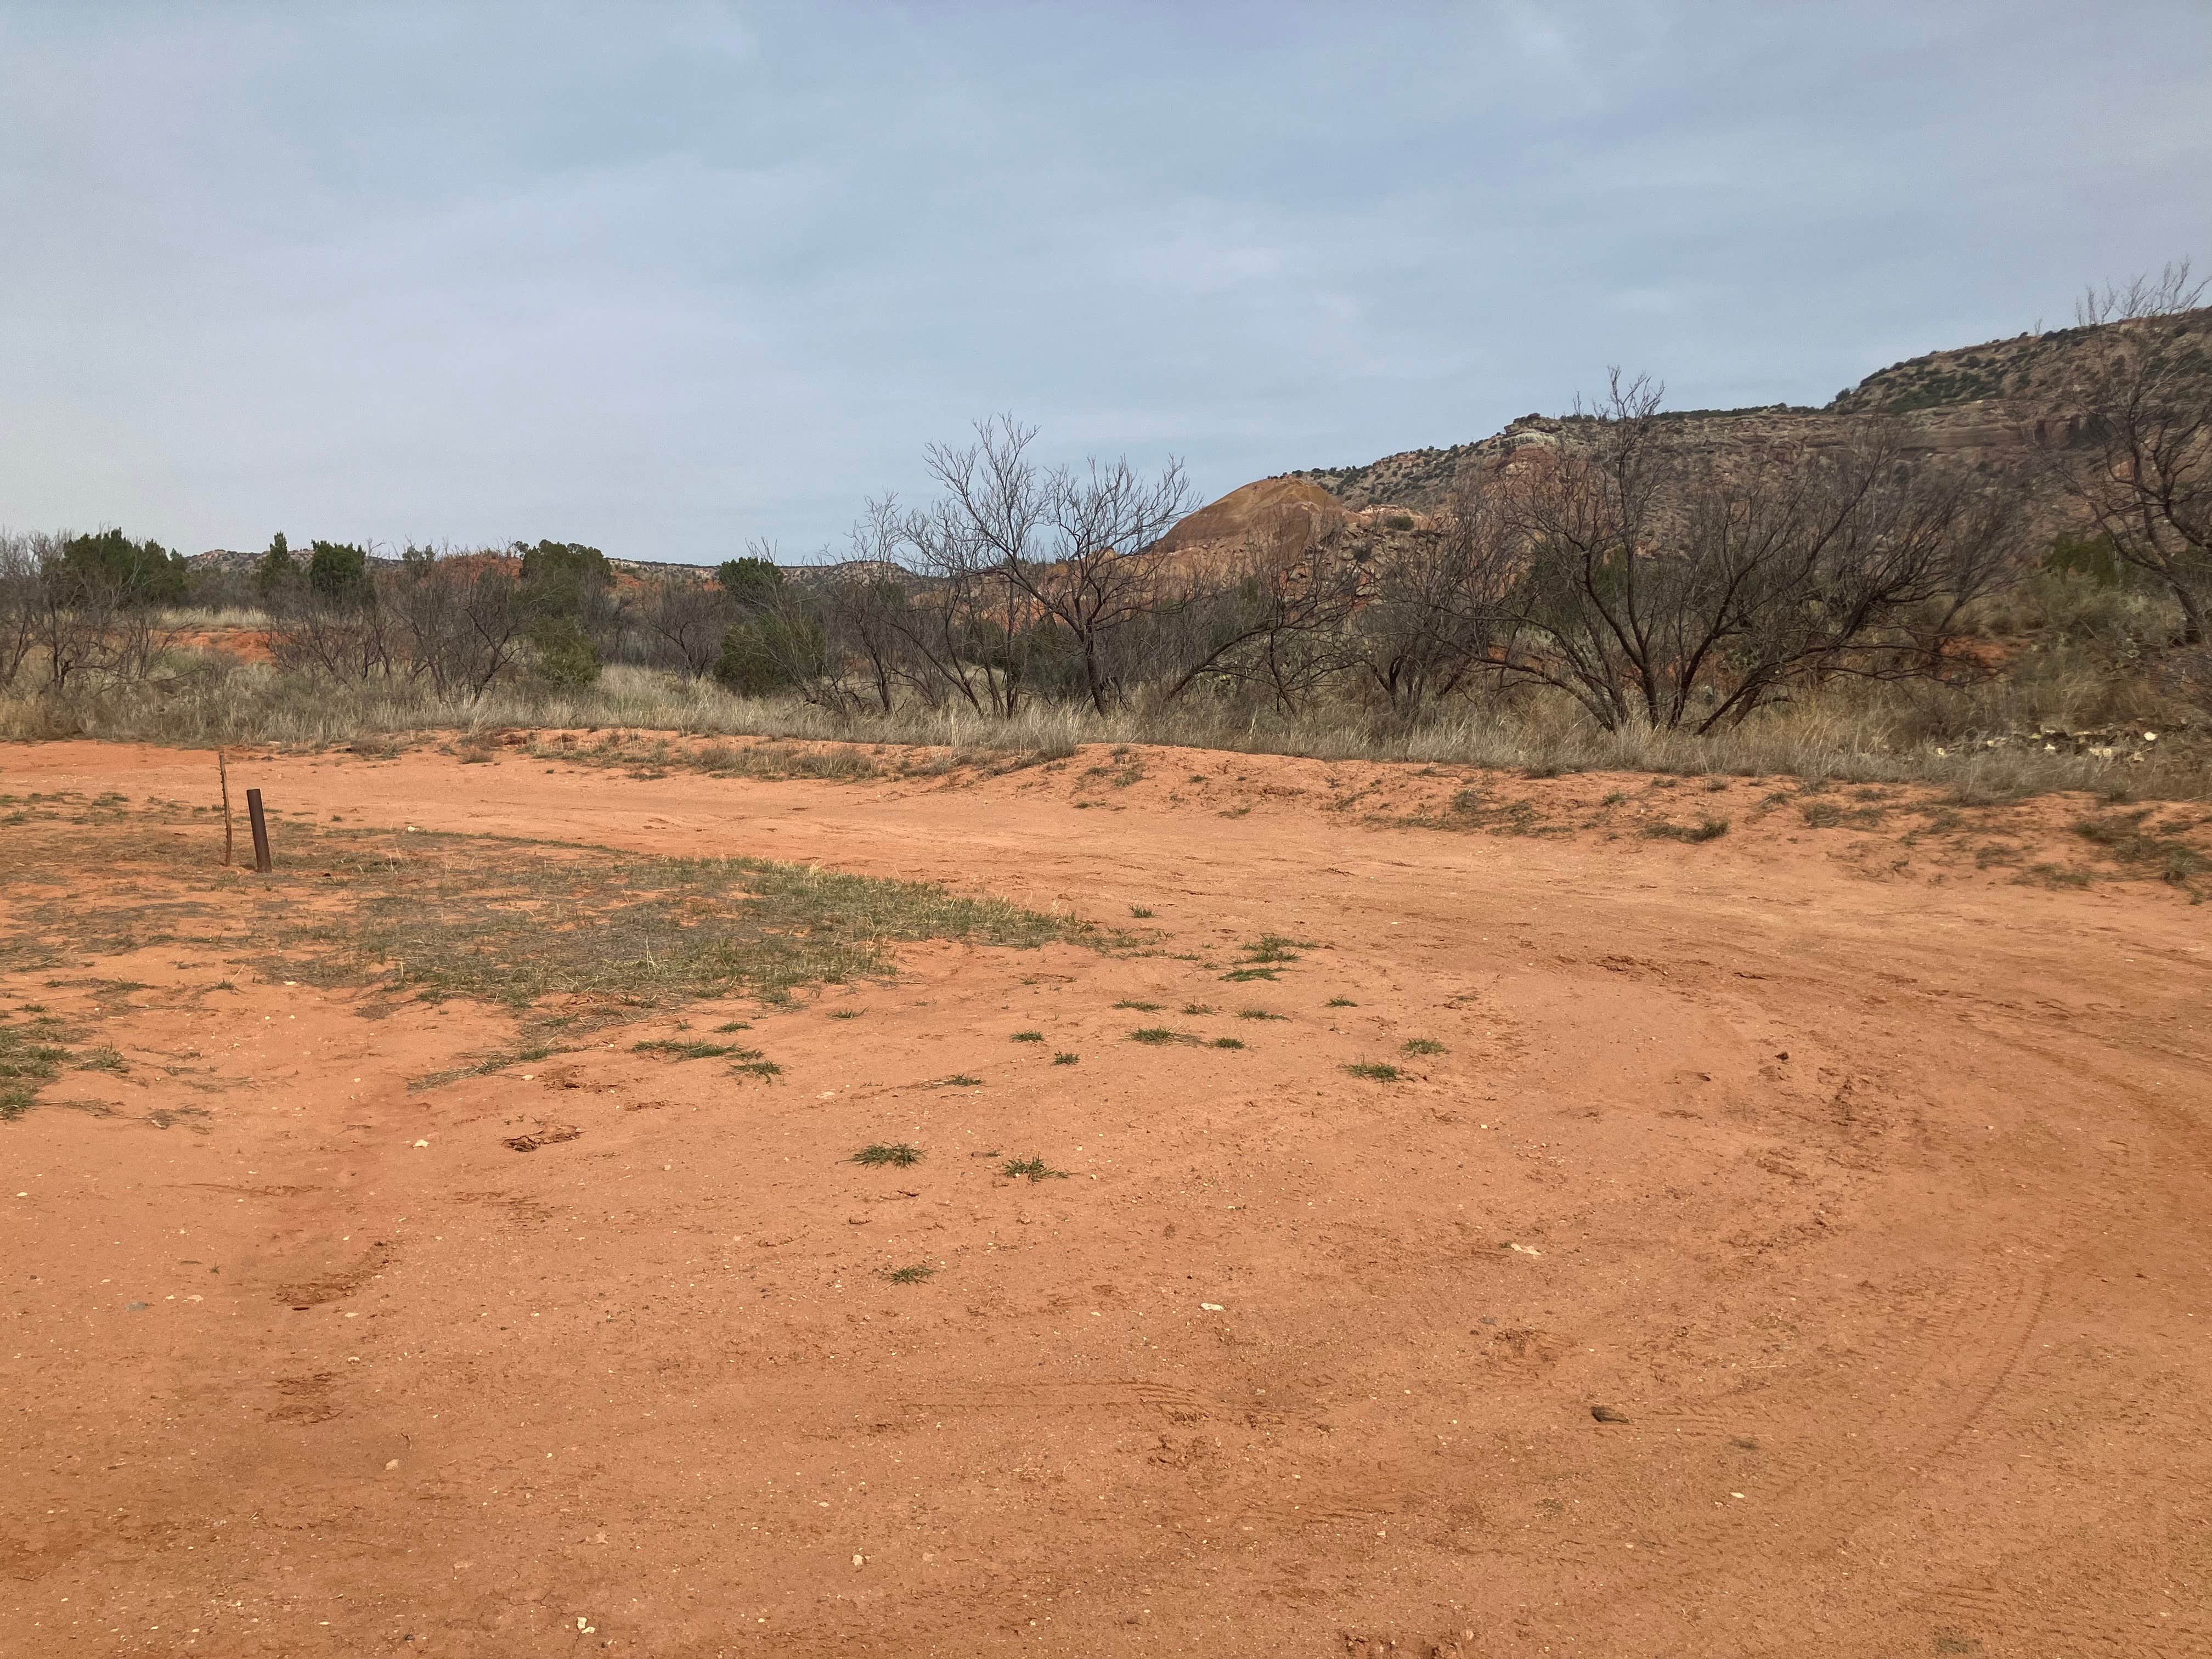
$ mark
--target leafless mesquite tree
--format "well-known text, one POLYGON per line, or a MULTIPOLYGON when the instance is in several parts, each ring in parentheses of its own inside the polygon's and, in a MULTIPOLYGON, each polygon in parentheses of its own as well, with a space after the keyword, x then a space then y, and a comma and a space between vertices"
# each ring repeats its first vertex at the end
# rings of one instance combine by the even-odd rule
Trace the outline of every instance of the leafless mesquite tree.
POLYGON ((43 693, 60 702, 102 693, 184 672, 168 658, 179 635, 159 605, 133 593, 116 574, 93 562, 70 560, 67 536, 37 534, 0 538, 0 687, 9 686, 27 672, 44 667, 43 693))
POLYGON ((406 671, 411 678, 428 678, 439 698, 449 701, 478 697, 521 657, 536 615, 508 559, 497 552, 440 554, 428 548, 408 548, 398 569, 380 576, 378 602, 389 613, 406 671))
POLYGON ((665 576, 651 580, 633 612, 659 660, 697 678, 711 673, 720 655, 724 637, 735 617, 729 599, 717 582, 679 576, 665 576))
POLYGON ((1063 631, 1079 664, 1085 694, 1102 713, 1123 693, 1122 676, 1113 649, 1122 629, 1156 611, 1162 600, 1158 540, 1190 507, 1190 491, 1180 462, 1170 459, 1157 478, 1140 476, 1124 458, 1109 464, 1090 460, 1081 469, 1042 466, 1028 454, 1037 432, 1008 415, 976 424, 973 445, 932 444, 925 463, 945 495, 927 522, 936 556, 975 575, 988 575, 1004 588, 1005 629, 1008 641, 1044 623, 1063 631))
POLYGON ((24 535, 0 534, 0 691, 11 688, 24 669, 39 639, 40 599, 40 560, 34 538, 24 535))
POLYGON ((2091 343, 2092 365, 2087 378, 2062 397, 2051 416, 2035 423, 2037 452, 2053 477, 2120 560, 2167 587, 2183 613, 2185 645, 2203 647, 2212 611, 2212 311, 2200 309, 2208 289, 2185 262, 2167 266, 2160 278, 2138 277, 2124 289, 2092 290, 2076 308, 2084 321, 2116 324, 2091 343))
MULTIPOLYGON (((1550 453, 1533 453, 1461 491, 1443 534, 1468 634, 1487 629, 1490 641, 1478 664, 1502 682, 1548 684, 1573 696, 1601 726, 1711 729, 1741 720, 1805 682, 1838 674, 1888 679, 1942 672, 1962 608, 1999 577, 2008 520, 2002 500, 1966 479, 1935 480, 1910 470, 1889 428, 1838 453, 1770 457, 1731 476, 1672 453, 1652 383, 1615 377, 1607 398, 1550 453)), ((1448 584, 1419 591, 1420 602, 1450 609, 1448 584)))
POLYGON ((1259 547, 1208 568, 1185 571, 1156 631, 1150 669, 1169 702, 1199 684, 1243 685, 1263 690, 1279 711, 1292 714, 1310 705, 1325 686, 1352 667, 1359 654, 1348 625, 1363 602, 1362 566, 1340 532, 1286 560, 1259 547))

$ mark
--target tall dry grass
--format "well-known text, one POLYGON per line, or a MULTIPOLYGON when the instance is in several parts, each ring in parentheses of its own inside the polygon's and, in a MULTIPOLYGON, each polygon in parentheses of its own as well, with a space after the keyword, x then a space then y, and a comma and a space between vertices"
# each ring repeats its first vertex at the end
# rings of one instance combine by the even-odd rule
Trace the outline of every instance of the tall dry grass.
POLYGON ((1971 687, 1839 684, 1708 737, 1643 728, 1602 731, 1564 697, 1523 696, 1496 704, 1468 703, 1416 725, 1395 724, 1352 707, 1294 717, 1194 698, 1099 714, 1085 705, 1036 702, 1011 719, 986 716, 963 707, 902 706, 890 714, 843 714, 792 699, 739 697, 708 681, 638 667, 611 666, 587 690, 561 692, 516 681, 467 703, 441 703, 421 686, 321 686, 216 653, 200 653, 161 682, 107 697, 62 705, 24 691, 0 697, 0 738, 94 738, 198 747, 258 744, 312 747, 434 732, 465 735, 515 728, 620 728, 699 736, 920 745, 966 755, 1065 754, 1086 743, 1140 743, 1332 759, 1411 762, 1547 772, 1593 769, 1935 783, 1968 799, 2005 799, 2050 790, 2124 791, 2146 799, 2212 799, 2212 745, 2170 729, 2175 710, 2141 687, 2122 695, 2106 667, 2060 653, 2037 665, 1971 687), (2105 731, 2112 740, 2080 744, 2054 733, 2105 731))

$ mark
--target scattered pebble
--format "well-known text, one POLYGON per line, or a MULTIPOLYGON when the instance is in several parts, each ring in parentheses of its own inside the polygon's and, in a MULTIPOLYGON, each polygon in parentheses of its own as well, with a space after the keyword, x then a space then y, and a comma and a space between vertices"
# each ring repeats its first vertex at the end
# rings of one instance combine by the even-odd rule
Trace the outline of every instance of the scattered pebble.
POLYGON ((1210 1311, 1224 1311, 1224 1305, 1202 1302, 1200 1305, 1202 1310, 1210 1311))

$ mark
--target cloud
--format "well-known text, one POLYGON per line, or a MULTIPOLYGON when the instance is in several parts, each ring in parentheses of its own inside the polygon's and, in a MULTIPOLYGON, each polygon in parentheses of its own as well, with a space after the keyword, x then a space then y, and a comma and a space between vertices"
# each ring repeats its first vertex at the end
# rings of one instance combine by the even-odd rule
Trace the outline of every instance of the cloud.
POLYGON ((1618 362, 1661 375, 1682 404, 1819 400, 1893 358, 2062 316, 2081 283, 2212 251, 2205 196, 2212 23, 2199 6, 2142 0, 2106 11, 1972 0, 1954 6, 1537 5, 1021 7, 1010 5, 0 6, 0 523, 119 523, 182 545, 258 545, 270 532, 471 540, 571 535, 636 557, 717 559, 760 534, 797 553, 831 543, 870 491, 920 486, 920 446, 1003 408, 1041 422, 1051 455, 1181 453, 1209 493, 1268 472, 1478 436, 1528 408, 1560 408, 1618 362))

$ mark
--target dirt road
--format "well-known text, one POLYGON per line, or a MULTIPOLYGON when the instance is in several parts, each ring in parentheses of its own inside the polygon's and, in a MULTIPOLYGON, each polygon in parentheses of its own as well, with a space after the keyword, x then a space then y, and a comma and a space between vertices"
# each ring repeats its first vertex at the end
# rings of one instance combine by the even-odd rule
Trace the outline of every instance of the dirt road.
MULTIPOLYGON (((438 757, 248 758, 232 775, 304 820, 529 836, 659 853, 745 854, 942 882, 1135 930, 1138 949, 915 947, 896 981, 688 1014, 693 1032, 740 1018, 781 1073, 768 1081, 629 1051, 678 1023, 659 1016, 538 1063, 410 1088, 512 1038, 507 1014, 464 1004, 390 1010, 157 944, 0 980, 0 1009, 99 1020, 117 1067, 67 1074, 0 1135, 6 1479, 0 1481, 0 1654, 1068 1654, 2198 1656, 2212 1650, 2212 913, 2153 883, 2048 888, 1744 811, 1710 842, 1462 832, 1382 821, 1369 806, 1450 785, 1377 767, 1158 752, 991 779, 778 782, 438 757), (871 1141, 922 1147, 910 1169, 850 1162, 871 1141)), ((203 756, 58 744, 0 750, 0 790, 210 799, 203 756)), ((1648 781, 1574 778, 1519 786, 1521 797, 1590 803, 1648 781)))

